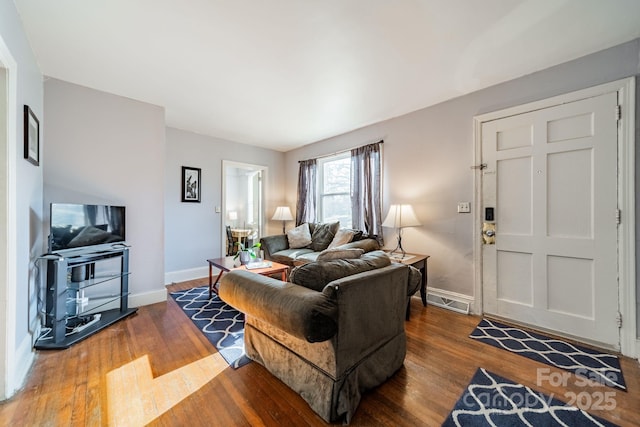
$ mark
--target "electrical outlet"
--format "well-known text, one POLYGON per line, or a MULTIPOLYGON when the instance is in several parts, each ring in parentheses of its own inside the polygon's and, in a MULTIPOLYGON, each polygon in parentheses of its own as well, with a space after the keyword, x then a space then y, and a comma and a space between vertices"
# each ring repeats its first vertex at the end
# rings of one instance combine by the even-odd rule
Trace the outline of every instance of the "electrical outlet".
POLYGON ((458 213, 470 213, 470 202, 459 202, 457 208, 458 213))

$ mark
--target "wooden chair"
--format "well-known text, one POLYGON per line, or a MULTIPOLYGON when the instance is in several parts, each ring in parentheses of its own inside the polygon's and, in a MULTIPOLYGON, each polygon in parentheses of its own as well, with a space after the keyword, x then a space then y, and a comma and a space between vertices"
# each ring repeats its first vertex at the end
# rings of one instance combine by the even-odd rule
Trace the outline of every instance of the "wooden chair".
POLYGON ((230 256, 235 254, 234 241, 230 226, 226 226, 227 242, 227 256, 230 256))

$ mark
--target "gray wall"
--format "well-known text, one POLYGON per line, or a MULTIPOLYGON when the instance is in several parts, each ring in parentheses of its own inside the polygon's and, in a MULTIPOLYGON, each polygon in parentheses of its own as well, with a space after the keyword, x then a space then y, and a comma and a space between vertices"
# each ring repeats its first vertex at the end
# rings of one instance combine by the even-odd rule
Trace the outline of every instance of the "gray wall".
MULTIPOLYGON (((287 153, 287 200, 293 207, 296 199, 297 161, 330 153, 384 139, 384 180, 383 209, 385 214, 390 203, 412 203, 424 226, 407 230, 403 235, 403 245, 406 250, 429 254, 429 286, 473 297, 473 227, 471 214, 456 214, 457 201, 473 201, 473 173, 470 168, 473 162, 473 116, 530 102, 639 74, 640 38, 631 42, 575 60, 427 108, 301 148, 287 153)), ((385 230, 385 244, 391 248, 395 243, 391 230, 385 230)))
POLYGON ((284 154, 280 152, 241 144, 167 127, 166 134, 167 148, 166 152, 165 201, 165 259, 166 283, 197 277, 202 277, 208 270, 206 259, 222 256, 221 249, 224 238, 222 213, 215 213, 215 206, 222 206, 222 161, 226 160, 268 167, 265 201, 266 234, 278 234, 279 223, 269 220, 278 205, 284 201, 284 154), (181 203, 181 170, 182 166, 202 168, 202 186, 201 203, 181 203))
MULTIPOLYGON (((640 195, 638 194, 640 191, 640 148, 637 147, 640 142, 640 79, 636 79, 636 120, 635 124, 636 128, 635 136, 636 148, 635 152, 636 156, 635 162, 636 166, 636 178, 635 182, 636 190, 636 285, 636 325, 637 337, 640 338, 640 224, 638 220, 640 216, 640 195)), ((638 74, 640 74, 640 64, 639 69, 638 74)), ((640 348, 638 350, 640 353, 640 348)))
POLYGON ((130 253, 130 304, 134 306, 156 302, 166 299, 163 276, 164 255, 165 125, 163 108, 54 79, 47 79, 45 83, 45 105, 47 145, 43 153, 45 158, 44 179, 45 232, 48 233, 49 202, 58 202, 126 205, 126 239, 132 247, 130 253))
MULTIPOLYGON (((0 399, 10 396, 23 383, 34 356, 32 345, 36 338, 34 334, 39 324, 36 305, 36 274, 35 260, 41 253, 43 238, 40 225, 42 220, 42 180, 43 168, 31 164, 23 158, 23 105, 29 105, 42 124, 44 120, 42 76, 30 47, 13 1, 9 0, 0 0, 0 41, 3 52, 7 52, 13 62, 0 64, 8 69, 9 93, 8 112, 13 121, 7 126, 15 131, 8 143, 12 145, 13 158, 5 160, 14 167, 14 203, 9 206, 15 219, 15 231, 16 241, 9 243, 8 251, 15 256, 15 281, 5 284, 5 278, 0 278, 0 296, 7 299, 0 312, 0 327, 5 328, 6 343, 0 342, 0 391, 0 399), (13 310, 13 314, 4 310, 5 304, 13 310)), ((4 161, 0 167, 0 180, 4 186, 7 173, 4 161)), ((47 143, 41 131, 41 148, 47 143)), ((2 141, 0 149, 6 153, 7 148, 2 141)), ((4 197, 0 203, 4 206, 4 197)))

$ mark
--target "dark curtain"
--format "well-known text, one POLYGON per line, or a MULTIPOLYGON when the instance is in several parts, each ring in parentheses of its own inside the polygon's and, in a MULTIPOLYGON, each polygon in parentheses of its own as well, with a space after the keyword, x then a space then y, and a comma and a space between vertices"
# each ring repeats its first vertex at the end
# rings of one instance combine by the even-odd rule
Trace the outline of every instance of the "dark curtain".
POLYGON ((296 209, 296 226, 305 223, 312 223, 316 222, 316 202, 317 198, 316 191, 316 159, 311 159, 300 162, 298 181, 298 197, 296 209))
POLYGON ((98 206, 94 205, 84 205, 85 217, 85 222, 88 222, 87 226, 89 225, 93 225, 93 226, 97 225, 97 222, 98 206))
POLYGON ((362 230, 367 234, 376 238, 381 245, 383 245, 381 202, 381 141, 351 150, 351 192, 352 214, 352 225, 354 229, 362 230))

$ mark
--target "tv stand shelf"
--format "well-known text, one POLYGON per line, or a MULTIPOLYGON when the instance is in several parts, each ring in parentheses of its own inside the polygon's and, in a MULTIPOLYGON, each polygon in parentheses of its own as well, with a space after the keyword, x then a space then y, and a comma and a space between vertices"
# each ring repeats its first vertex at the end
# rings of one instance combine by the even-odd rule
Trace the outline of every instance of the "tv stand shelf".
POLYGON ((38 259, 46 262, 46 302, 43 331, 35 344, 35 349, 64 349, 85 338, 136 312, 137 308, 128 308, 129 247, 122 244, 115 244, 110 249, 76 251, 68 253, 54 253, 44 255, 38 259))

